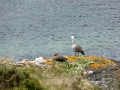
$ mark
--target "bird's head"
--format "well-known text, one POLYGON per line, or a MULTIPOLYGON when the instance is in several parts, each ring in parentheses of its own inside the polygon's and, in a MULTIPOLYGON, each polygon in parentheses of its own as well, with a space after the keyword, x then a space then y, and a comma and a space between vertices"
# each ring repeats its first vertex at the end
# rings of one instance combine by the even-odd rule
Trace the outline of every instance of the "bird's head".
POLYGON ((74 42, 74 36, 71 36, 72 41, 72 45, 74 42))
POLYGON ((54 56, 58 56, 58 53, 54 53, 53 57, 54 56))
POLYGON ((72 39, 74 39, 74 36, 71 36, 72 39))

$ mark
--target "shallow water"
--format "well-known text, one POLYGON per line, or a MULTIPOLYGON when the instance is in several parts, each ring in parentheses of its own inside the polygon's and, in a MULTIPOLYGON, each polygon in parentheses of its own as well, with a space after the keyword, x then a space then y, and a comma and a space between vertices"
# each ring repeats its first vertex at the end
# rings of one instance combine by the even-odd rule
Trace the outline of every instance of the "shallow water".
POLYGON ((71 47, 71 35, 75 35, 75 43, 79 44, 83 49, 85 51, 86 55, 92 55, 103 56, 103 57, 115 59, 115 60, 120 61, 120 27, 120 0, 0 0, 0 57, 3 58, 5 57, 10 58, 17 60, 29 59, 32 60, 39 56, 46 57, 50 57, 56 52, 60 53, 62 55, 74 55, 74 52, 71 47))

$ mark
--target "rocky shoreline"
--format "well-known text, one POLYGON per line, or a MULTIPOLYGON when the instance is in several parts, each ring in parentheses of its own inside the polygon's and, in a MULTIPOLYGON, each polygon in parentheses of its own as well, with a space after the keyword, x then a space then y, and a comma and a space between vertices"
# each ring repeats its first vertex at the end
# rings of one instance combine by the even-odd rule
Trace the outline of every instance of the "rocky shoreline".
MULTIPOLYGON (((84 77, 94 85, 96 85, 101 88, 103 89, 101 90, 118 90, 119 87, 120 89, 120 62, 114 61, 116 60, 107 59, 102 57, 92 56, 66 56, 66 57, 70 63, 74 62, 76 60, 80 61, 81 60, 85 60, 80 64, 88 62, 87 63, 84 67, 83 69, 82 76, 84 77)), ((38 67, 43 68, 41 67, 49 66, 53 65, 53 60, 50 58, 45 58, 39 57, 37 58, 33 61, 26 60, 28 61, 14 62, 13 60, 5 59, 0 59, 0 63, 8 63, 15 66, 20 67, 28 67, 28 68, 32 66, 34 67, 38 67)))
POLYGON ((120 88, 116 85, 120 84, 120 67, 116 66, 110 67, 112 66, 109 66, 105 68, 92 69, 93 73, 88 75, 87 78, 89 81, 90 79, 90 82, 94 83, 99 86, 106 90, 115 90, 115 88, 120 88))
POLYGON ((100 87, 104 90, 118 90, 119 87, 120 89, 120 62, 119 62, 112 60, 110 61, 113 61, 117 64, 113 65, 106 65, 105 67, 101 67, 100 65, 100 67, 96 69, 92 67, 89 67, 85 68, 85 70, 90 71, 90 70, 94 72, 93 73, 86 76, 87 79, 91 81, 90 82, 94 83, 94 84, 99 86, 100 87))

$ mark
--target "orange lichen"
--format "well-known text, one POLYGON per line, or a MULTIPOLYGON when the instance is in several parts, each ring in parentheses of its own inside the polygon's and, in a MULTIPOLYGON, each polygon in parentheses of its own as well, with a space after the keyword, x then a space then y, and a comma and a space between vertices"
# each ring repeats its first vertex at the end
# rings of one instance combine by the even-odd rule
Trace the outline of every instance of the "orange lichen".
MULTIPOLYGON (((108 66, 106 65, 115 65, 117 64, 113 61, 109 59, 101 57, 95 56, 67 56, 65 57, 69 60, 68 61, 72 62, 76 60, 77 59, 83 60, 81 59, 85 60, 83 59, 89 59, 87 60, 93 61, 93 63, 89 65, 91 67, 97 69, 100 67, 104 68, 108 66)), ((49 59, 51 58, 44 59, 47 61, 44 63, 48 64, 51 64, 52 62, 53 61, 49 59)))
POLYGON ((53 62, 46 61, 45 64, 51 64, 53 62))
POLYGON ((101 58, 94 56, 86 56, 88 59, 93 60, 99 60, 101 58))
POLYGON ((113 61, 108 59, 103 59, 102 61, 105 63, 115 65, 117 63, 113 61))
POLYGON ((100 67, 105 68, 106 67, 105 64, 101 64, 93 63, 95 64, 91 64, 90 67, 97 69, 100 67))
POLYGON ((51 64, 52 62, 52 60, 48 58, 44 59, 46 60, 45 63, 46 64, 51 64))
POLYGON ((95 56, 86 56, 87 59, 92 60, 96 60, 100 63, 109 64, 113 64, 111 65, 117 64, 115 62, 109 59, 99 57, 95 56))
POLYGON ((112 61, 105 59, 101 60, 105 63, 110 63, 112 61))
POLYGON ((72 61, 71 62, 75 60, 69 57, 67 57, 68 61, 72 61))
POLYGON ((70 61, 73 61, 77 59, 83 59, 85 57, 83 56, 67 56, 69 57, 65 57, 70 61))

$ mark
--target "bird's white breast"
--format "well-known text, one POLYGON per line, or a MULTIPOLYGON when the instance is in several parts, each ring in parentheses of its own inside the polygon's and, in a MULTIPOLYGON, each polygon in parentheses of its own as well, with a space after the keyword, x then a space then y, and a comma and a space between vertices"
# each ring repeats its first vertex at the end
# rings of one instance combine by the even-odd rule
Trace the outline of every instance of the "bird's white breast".
POLYGON ((74 44, 73 43, 72 48, 75 48, 76 45, 74 44))

